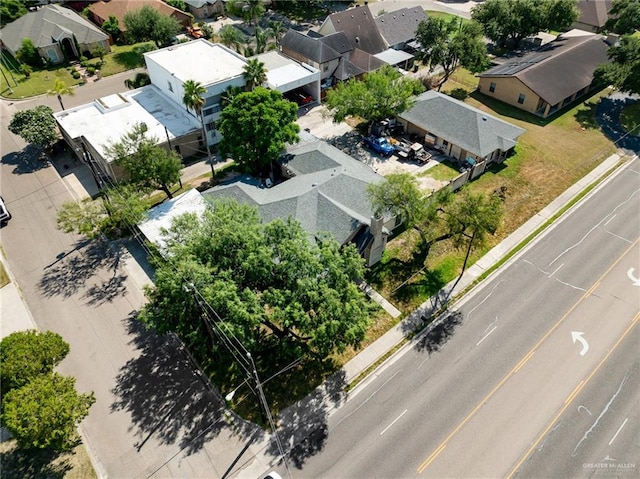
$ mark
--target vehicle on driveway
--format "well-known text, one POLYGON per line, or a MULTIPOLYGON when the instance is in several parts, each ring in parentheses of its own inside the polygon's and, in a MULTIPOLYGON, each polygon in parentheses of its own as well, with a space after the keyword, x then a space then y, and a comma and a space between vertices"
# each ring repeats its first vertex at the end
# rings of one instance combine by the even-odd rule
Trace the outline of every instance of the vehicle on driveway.
POLYGON ((365 138, 364 143, 371 149, 377 153, 386 156, 393 154, 395 150, 393 146, 389 143, 387 139, 383 137, 377 137, 372 135, 365 138))
POLYGON ((205 35, 203 31, 200 26, 194 25, 196 26, 187 27, 186 29, 188 34, 195 39, 203 38, 205 35))
POLYGON ((2 197, 0 195, 0 226, 4 226, 11 218, 11 214, 9 213, 7 208, 2 197))

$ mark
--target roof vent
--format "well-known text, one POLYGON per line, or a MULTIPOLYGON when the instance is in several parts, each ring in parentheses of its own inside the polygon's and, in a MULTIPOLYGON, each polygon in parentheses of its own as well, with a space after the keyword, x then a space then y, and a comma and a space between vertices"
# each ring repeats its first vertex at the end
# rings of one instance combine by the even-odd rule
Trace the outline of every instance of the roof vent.
POLYGON ((358 36, 355 37, 355 41, 358 45, 360 42, 360 40, 358 36))
POLYGON ((482 118, 483 121, 486 121, 487 119, 486 115, 485 117, 484 115, 482 118))
POLYGON ((318 183, 314 183, 316 182, 312 183, 312 187, 314 187, 318 185, 318 183))

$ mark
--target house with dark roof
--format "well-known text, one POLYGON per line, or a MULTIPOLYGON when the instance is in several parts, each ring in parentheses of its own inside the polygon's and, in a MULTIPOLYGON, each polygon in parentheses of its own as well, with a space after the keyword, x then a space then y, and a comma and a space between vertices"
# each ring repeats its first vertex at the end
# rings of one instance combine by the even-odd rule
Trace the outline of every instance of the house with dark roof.
POLYGON ((331 86, 337 81, 344 81, 381 68, 385 63, 372 55, 358 48, 354 48, 342 31, 323 36, 309 36, 295 30, 291 29, 286 32, 281 41, 281 50, 283 54, 297 61, 308 64, 320 71, 322 83, 326 87, 331 86))
POLYGON ((100 26, 111 16, 117 17, 119 28, 122 33, 126 33, 126 27, 124 23, 124 17, 126 13, 139 10, 145 6, 152 7, 160 13, 175 19, 178 23, 184 27, 192 25, 192 18, 189 14, 171 6, 161 0, 108 0, 106 1, 99 1, 94 3, 88 7, 91 20, 100 26))
POLYGON ((399 50, 403 50, 407 44, 415 40, 415 35, 417 28, 420 23, 428 18, 423 8, 419 7, 413 7, 409 8, 404 8, 383 14, 375 18, 376 25, 388 48, 399 50))
POLYGON ((601 64, 609 61, 607 56, 608 46, 604 37, 577 30, 573 30, 562 35, 539 50, 520 56, 507 59, 504 63, 494 67, 480 74, 478 90, 486 95, 545 118, 571 103, 577 98, 586 94, 592 87, 594 70, 601 64))
POLYGON ((43 59, 54 64, 62 62, 66 60, 78 58, 88 52, 93 52, 99 47, 103 48, 105 52, 110 52, 109 36, 92 23, 72 10, 54 4, 42 7, 35 11, 30 12, 4 27, 1 31, 1 44, 11 55, 15 56, 22 46, 22 40, 30 38, 43 59))
POLYGON ((600 33, 604 28, 609 16, 609 11, 611 10, 613 1, 611 0, 579 0, 577 3, 577 7, 580 13, 578 18, 571 28, 575 28, 594 33, 600 33))
POLYGON ((386 246, 389 231, 397 225, 395 219, 375 217, 367 195, 367 188, 370 184, 384 181, 383 177, 377 174, 366 165, 354 159, 325 142, 314 138, 300 143, 289 149, 289 153, 281 162, 283 181, 270 188, 266 188, 254 177, 242 176, 213 187, 203 193, 204 199, 229 198, 256 207, 263 220, 269 222, 278 218, 292 218, 300 222, 312 240, 320 233, 326 232, 342 245, 354 243, 370 267, 379 261, 386 246))
POLYGON ((477 162, 501 162, 511 153, 519 138, 525 130, 444 94, 431 90, 420 95, 412 108, 400 114, 397 118, 405 127, 405 131, 410 134, 415 134, 423 138, 425 143, 460 161, 471 159, 477 162))
POLYGON ((347 38, 353 47, 374 55, 388 49, 387 45, 379 30, 374 17, 368 6, 365 5, 334 13, 328 16, 319 29, 318 33, 324 36, 341 31, 347 38))

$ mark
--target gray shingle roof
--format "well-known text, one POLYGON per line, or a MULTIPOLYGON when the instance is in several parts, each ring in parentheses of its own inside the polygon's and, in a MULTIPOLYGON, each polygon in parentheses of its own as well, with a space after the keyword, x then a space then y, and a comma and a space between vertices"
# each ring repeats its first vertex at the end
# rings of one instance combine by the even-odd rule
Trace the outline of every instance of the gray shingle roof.
POLYGON ((289 151, 294 156, 282 163, 297 176, 295 176, 269 189, 263 187, 254 178, 246 176, 212 188, 202 194, 206 198, 229 197, 257 207, 264 221, 292 217, 298 220, 311 235, 324 231, 329 233, 341 244, 347 243, 362 225, 369 225, 373 213, 365 192, 369 184, 378 182, 384 179, 364 164, 355 160, 332 146, 319 140, 306 143, 297 145, 289 151))
MULTIPOLYGON (((330 21, 335 31, 344 33, 353 47, 359 48, 371 54, 379 53, 387 48, 384 40, 379 32, 372 14, 368 6, 365 6, 352 8, 341 12, 337 12, 330 15, 325 19, 325 23, 330 21)), ((324 31, 321 26, 320 31, 324 31)))
POLYGON ((612 7, 612 0, 579 0, 577 3, 577 7, 580 11, 580 15, 577 22, 593 26, 599 28, 603 28, 608 19, 608 14, 612 7))
POLYGON ((502 65, 490 69, 481 74, 480 77, 505 77, 514 76, 549 104, 554 105, 577 92, 590 85, 593 80, 593 74, 597 66, 608 61, 607 53, 608 47, 604 37, 585 33, 584 35, 574 36, 559 39, 546 45, 544 49, 514 59, 502 65))
POLYGON ((386 42, 387 46, 391 46, 410 41, 415 38, 415 33, 419 23, 427 20, 427 16, 421 7, 414 7, 410 8, 404 8, 384 14, 375 18, 375 22, 382 36, 386 42))
POLYGON ((497 150, 507 151, 516 144, 517 139, 525 130, 488 114, 465 103, 435 91, 431 90, 420 95, 412 108, 402 113, 399 117, 452 143, 479 157, 485 157, 497 150))
POLYGON ((10 51, 17 52, 21 47, 22 40, 29 37, 37 48, 53 44, 62 32, 73 32, 79 44, 90 44, 106 40, 108 36, 96 26, 70 9, 53 4, 42 7, 35 12, 30 12, 7 25, 0 31, 2 40, 10 51))
POLYGON ((306 35, 295 30, 291 29, 286 32, 281 41, 283 51, 289 50, 297 53, 303 57, 320 64, 325 63, 340 57, 341 53, 332 48, 330 45, 323 42, 318 38, 313 38, 306 35))

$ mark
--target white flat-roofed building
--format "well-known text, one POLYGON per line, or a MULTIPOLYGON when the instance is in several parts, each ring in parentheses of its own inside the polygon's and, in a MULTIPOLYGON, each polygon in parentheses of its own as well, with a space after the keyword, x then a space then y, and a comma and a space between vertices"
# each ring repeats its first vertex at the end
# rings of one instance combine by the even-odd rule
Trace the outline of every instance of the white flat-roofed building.
POLYGON ((320 102, 320 71, 309 64, 301 63, 288 58, 276 51, 271 51, 266 53, 260 54, 254 57, 265 65, 267 80, 264 84, 267 88, 285 93, 300 88, 313 98, 316 101, 320 102))
MULTIPOLYGON (((218 119, 222 109, 221 104, 222 94, 230 87, 244 87, 246 83, 244 76, 244 68, 247 62, 245 57, 220 44, 210 42, 204 39, 200 39, 182 43, 144 54, 147 68, 152 84, 162 91, 170 100, 183 108, 184 83, 190 79, 201 84, 207 91, 203 96, 205 103, 203 110, 204 121, 207 133, 207 140, 210 145, 220 142, 221 138, 215 127, 215 123, 218 119)), ((199 120, 195 112, 189 111, 190 115, 199 120)))
POLYGON ((121 177, 121 172, 118 167, 110 162, 105 153, 105 147, 111 143, 119 141, 123 135, 130 132, 135 124, 144 123, 147 128, 147 135, 157 138, 160 145, 174 149, 183 157, 194 156, 199 151, 198 138, 200 134, 200 121, 188 114, 184 108, 173 104, 152 84, 135 90, 114 94, 97 99, 90 103, 53 114, 63 136, 79 157, 84 158, 96 173, 115 178, 121 177))

